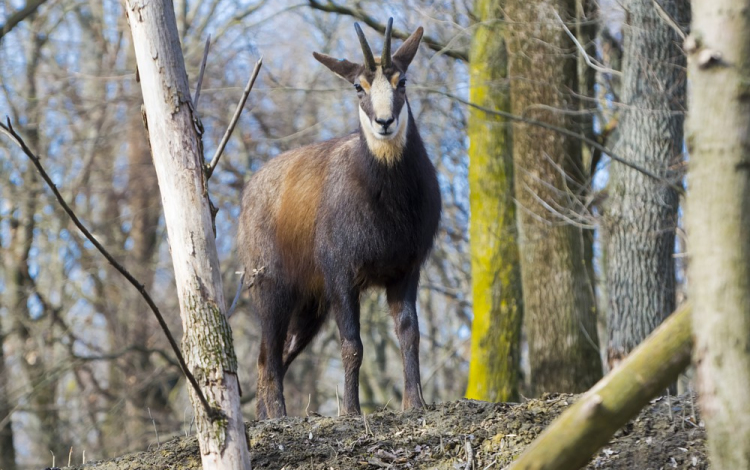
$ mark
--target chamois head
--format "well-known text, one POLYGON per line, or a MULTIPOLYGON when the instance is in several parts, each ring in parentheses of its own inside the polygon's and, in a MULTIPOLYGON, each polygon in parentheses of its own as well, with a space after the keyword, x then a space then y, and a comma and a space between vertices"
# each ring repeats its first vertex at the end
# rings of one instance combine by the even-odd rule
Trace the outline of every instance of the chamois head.
POLYGON ((364 62, 360 64, 314 52, 314 57, 336 74, 353 84, 359 98, 359 115, 361 128, 367 140, 368 146, 375 156, 390 163, 399 158, 406 141, 406 129, 408 122, 408 104, 406 107, 406 75, 407 69, 416 53, 423 34, 423 28, 419 27, 391 56, 391 45, 392 17, 387 24, 382 54, 375 58, 360 26, 355 22, 355 27, 364 56, 364 62))

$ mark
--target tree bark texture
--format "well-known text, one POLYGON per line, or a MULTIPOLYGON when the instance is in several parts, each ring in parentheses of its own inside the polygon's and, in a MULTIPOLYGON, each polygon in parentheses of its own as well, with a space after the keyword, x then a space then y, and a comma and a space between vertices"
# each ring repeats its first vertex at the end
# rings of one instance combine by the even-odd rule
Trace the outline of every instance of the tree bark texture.
MULTIPOLYGON (((679 194, 667 184, 612 160, 609 167, 608 198, 602 206, 606 267, 608 331, 607 356, 608 364, 611 369, 636 347, 675 307, 675 269, 674 254, 679 194)), ((678 33, 659 16, 652 0, 628 0, 623 6, 629 14, 628 23, 624 25, 624 55, 619 137, 615 150, 618 155, 649 170, 674 184, 679 184, 683 147, 683 132, 686 92, 686 60, 678 33)), ((688 0, 661 0, 660 5, 681 25, 689 20, 688 0)))
POLYGON ((225 306, 203 164, 202 150, 184 65, 172 2, 165 0, 145 2, 129 0, 126 5, 141 81, 153 158, 159 184, 173 263, 183 326, 182 347, 188 366, 199 382, 208 402, 223 413, 222 419, 211 419, 190 388, 204 469, 233 468, 250 468, 249 455, 240 408, 236 358, 233 347, 231 330, 224 314, 225 306))
POLYGON ((624 361, 620 366, 605 377, 545 429, 511 466, 509 470, 575 470, 583 467, 597 450, 608 442, 616 431, 636 416, 649 401, 677 378, 690 362, 692 343, 691 314, 690 306, 686 305, 677 311, 624 361))
MULTIPOLYGON (((467 398, 489 401, 517 401, 520 363, 520 340, 522 317, 522 296, 513 187, 513 163, 510 141, 510 124, 504 119, 471 108, 468 122, 469 146, 470 222, 473 308, 472 343, 467 398)), ((475 5, 475 13, 480 24, 476 27, 472 44, 470 70, 471 76, 470 101, 481 106, 508 112, 510 107, 507 77, 507 53, 501 25, 503 0, 478 0, 475 5)))
POLYGON ((699 395, 708 436, 709 455, 713 468, 719 470, 750 468, 750 402, 747 397, 750 386, 750 0, 698 0, 693 3, 692 32, 685 45, 688 56, 688 72, 691 82, 689 97, 688 146, 690 157, 686 222, 689 238, 689 295, 694 305, 693 325, 696 338, 694 357, 697 366, 699 395))
MULTIPOLYGON (((591 267, 591 234, 568 222, 576 200, 585 192, 581 145, 579 141, 542 128, 516 123, 513 128, 513 153, 524 305, 524 324, 529 346, 531 392, 555 391, 578 392, 589 389, 602 375, 596 326, 596 310, 591 267)), ((578 103, 571 92, 578 89, 576 49, 559 24, 555 11, 566 21, 573 17, 575 6, 573 1, 551 0, 536 2, 509 0, 507 4, 511 87, 511 107, 514 114, 531 117, 560 127, 577 128, 577 124, 565 111, 577 111, 578 103)))

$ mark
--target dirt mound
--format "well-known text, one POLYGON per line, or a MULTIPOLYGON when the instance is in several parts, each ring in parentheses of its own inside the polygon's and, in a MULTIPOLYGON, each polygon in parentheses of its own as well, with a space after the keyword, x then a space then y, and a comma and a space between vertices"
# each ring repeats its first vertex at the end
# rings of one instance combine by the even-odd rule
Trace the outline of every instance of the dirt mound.
MULTIPOLYGON (((302 418, 289 418, 249 423, 247 427, 254 469, 314 469, 318 470, 341 469, 500 469, 508 465, 547 425, 577 398, 573 395, 547 395, 539 399, 529 400, 519 404, 496 404, 466 400, 428 406, 427 410, 402 413, 383 411, 360 417, 325 417, 314 415, 302 418)), ((637 418, 626 425, 589 463, 587 469, 706 469, 705 433, 690 396, 655 399, 637 418)), ((148 452, 141 452, 106 461, 88 463, 80 469, 201 469, 197 440, 193 437, 174 439, 148 452)))

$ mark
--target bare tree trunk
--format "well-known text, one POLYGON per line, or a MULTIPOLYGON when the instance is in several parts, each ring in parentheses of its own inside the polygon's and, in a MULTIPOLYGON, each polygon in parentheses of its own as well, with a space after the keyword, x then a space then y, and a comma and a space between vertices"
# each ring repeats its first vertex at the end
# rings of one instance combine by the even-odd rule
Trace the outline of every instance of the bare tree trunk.
POLYGON ((689 237, 689 295, 694 305, 693 325, 696 342, 694 357, 697 365, 699 394, 708 435, 709 456, 714 469, 721 470, 750 468, 750 401, 746 398, 750 387, 750 99, 750 15, 750 0, 695 0, 693 4, 692 33, 686 42, 690 81, 688 139, 690 158, 686 220, 689 237))
MULTIPOLYGON (((33 316, 29 308, 29 300, 35 290, 34 282, 29 271, 31 250, 35 243, 38 229, 36 218, 40 203, 40 180, 35 170, 28 168, 24 175, 24 190, 19 200, 15 201, 17 211, 11 211, 14 216, 10 222, 10 243, 3 260, 8 271, 7 288, 7 309, 16 339, 16 344, 22 358, 19 362, 26 376, 31 391, 28 398, 39 426, 33 445, 34 452, 41 456, 51 451, 60 454, 70 446, 61 424, 57 394, 59 376, 56 370, 56 332, 51 312, 44 308, 41 316, 33 316)), ((27 132, 29 145, 37 151, 43 146, 39 126, 43 118, 38 103, 37 77, 42 57, 42 46, 46 40, 39 32, 42 28, 43 20, 32 22, 33 39, 29 45, 25 74, 27 100, 32 103, 27 115, 28 123, 27 132)))
MULTIPOLYGON (((608 331, 607 357, 609 368, 614 367, 675 309, 675 263, 673 258, 679 196, 671 186, 613 161, 609 168, 608 198, 603 205, 603 227, 605 234, 608 331)), ((622 89, 622 101, 625 105, 620 111, 619 139, 616 148, 618 155, 678 184, 679 165, 682 160, 683 136, 686 84, 685 57, 678 34, 659 14, 652 0, 628 0, 623 6, 629 13, 628 24, 624 25, 624 55, 622 89)), ((679 24, 686 24, 689 16, 689 6, 686 0, 663 0, 659 3, 679 24)))
POLYGON ((208 402, 224 415, 219 419, 210 417, 191 388, 190 394, 195 414, 204 469, 249 468, 250 463, 246 437, 240 409, 237 362, 233 347, 231 330, 224 314, 225 308, 211 212, 203 166, 202 147, 196 125, 197 117, 194 113, 172 3, 165 0, 157 0, 146 3, 128 0, 126 6, 140 77, 154 162, 159 183, 174 268, 183 328, 182 346, 189 367, 199 382, 208 402))
POLYGON ((5 339, 5 335, 0 330, 0 422, 3 422, 0 426, 0 467, 4 470, 16 470, 16 457, 11 417, 12 407, 10 400, 8 385, 8 371, 5 364, 5 358, 3 350, 3 346, 5 339))
MULTIPOLYGON (((467 398, 491 401, 517 401, 520 370, 520 341, 523 306, 517 237, 515 202, 513 198, 513 159, 510 142, 510 124, 504 119, 471 108, 468 123, 470 165, 469 173, 471 214, 470 225, 473 304, 472 343, 467 398)), ((480 24, 476 27, 472 43, 470 70, 471 76, 470 101, 478 105, 507 112, 510 108, 507 75, 508 60, 505 41, 501 25, 503 0, 478 0, 475 5, 475 13, 480 24)))
MULTIPOLYGON (((582 228, 569 224, 586 179, 582 164, 582 149, 579 141, 548 130, 516 123, 514 127, 513 146, 515 193, 518 209, 519 242, 524 302, 524 323, 529 345, 532 393, 547 391, 581 392, 592 386, 602 375, 596 324, 596 307, 591 275, 591 237, 582 228)), ((570 92, 578 89, 576 49, 560 26, 555 13, 566 20, 574 17, 575 5, 571 0, 548 0, 536 2, 507 0, 511 88, 511 108, 515 114, 528 116, 560 127, 577 128, 576 124, 567 112, 577 110, 579 104, 570 92)))

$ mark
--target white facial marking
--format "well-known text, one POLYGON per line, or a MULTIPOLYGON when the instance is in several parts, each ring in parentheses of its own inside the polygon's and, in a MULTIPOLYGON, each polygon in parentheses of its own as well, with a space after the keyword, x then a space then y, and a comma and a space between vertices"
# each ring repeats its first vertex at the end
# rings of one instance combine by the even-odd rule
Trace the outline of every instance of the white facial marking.
POLYGON ((384 75, 381 68, 378 68, 370 90, 370 98, 374 114, 374 119, 378 119, 387 120, 393 117, 393 95, 394 91, 392 85, 384 75))
POLYGON ((368 147, 376 158, 388 165, 392 165, 400 159, 406 144, 408 116, 408 110, 405 104, 396 120, 391 126, 394 131, 387 135, 380 134, 362 108, 359 108, 360 123, 368 145, 368 147))

